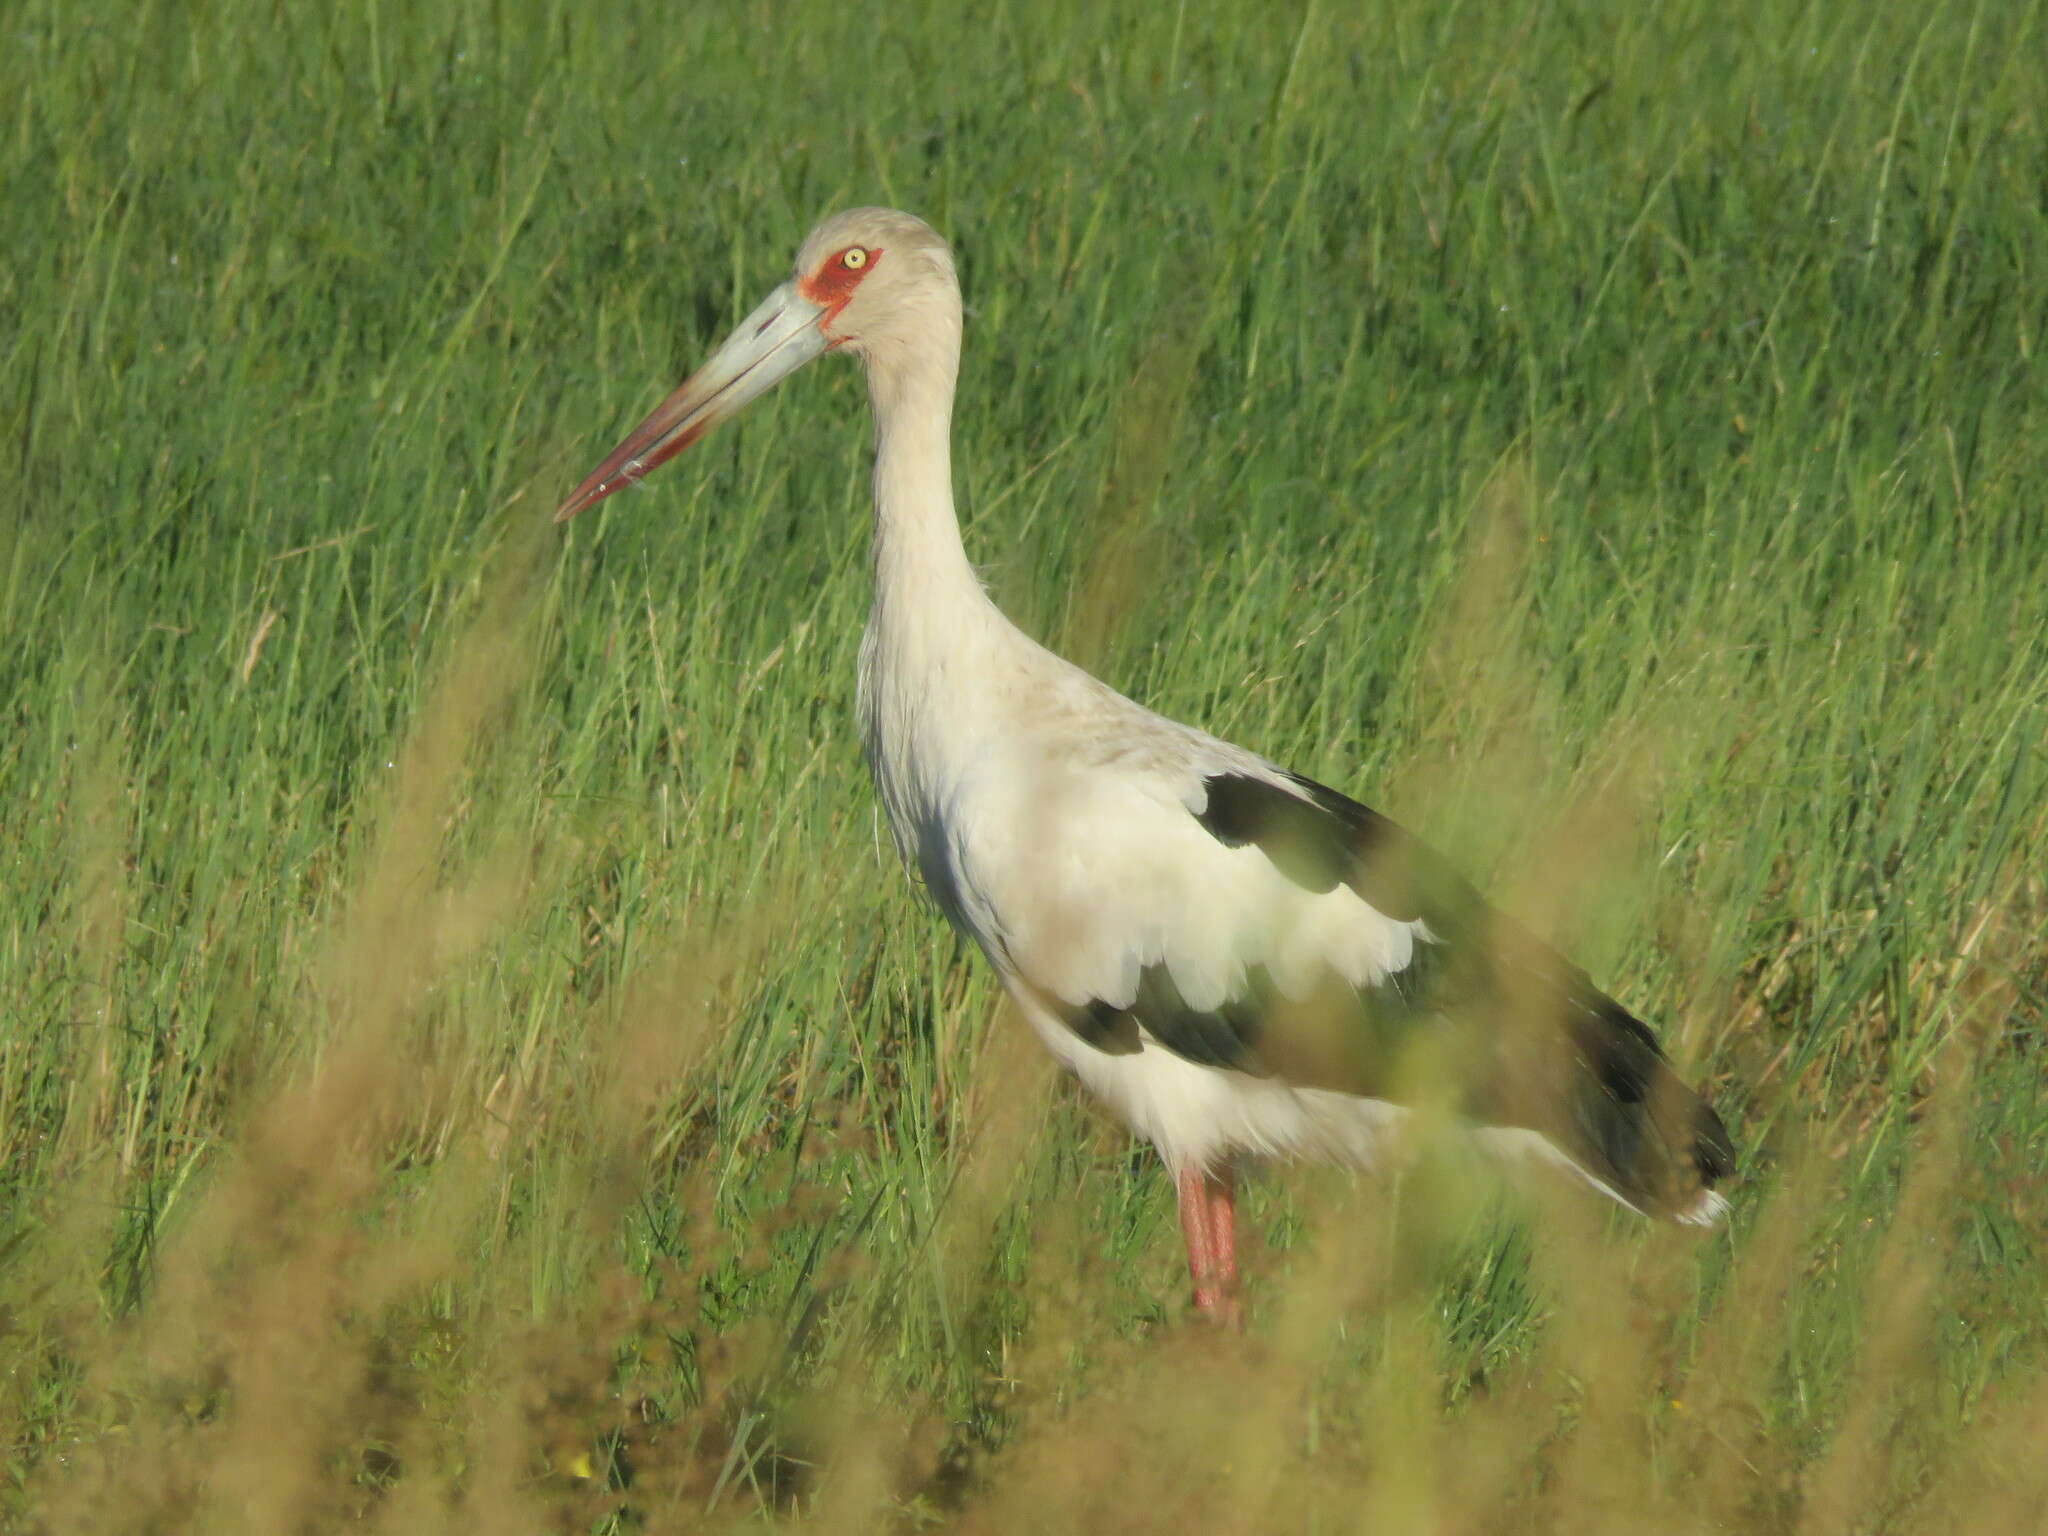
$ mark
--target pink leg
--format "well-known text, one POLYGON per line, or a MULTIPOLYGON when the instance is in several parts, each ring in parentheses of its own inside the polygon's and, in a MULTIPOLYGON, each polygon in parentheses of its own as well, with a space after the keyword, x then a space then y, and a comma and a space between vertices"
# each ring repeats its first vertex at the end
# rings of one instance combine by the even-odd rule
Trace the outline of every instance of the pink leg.
POLYGON ((1228 1167, 1215 1175, 1199 1169, 1182 1170, 1176 1178, 1179 1212, 1188 1251, 1196 1310, 1231 1328, 1241 1328, 1235 1249, 1234 1175, 1228 1167))

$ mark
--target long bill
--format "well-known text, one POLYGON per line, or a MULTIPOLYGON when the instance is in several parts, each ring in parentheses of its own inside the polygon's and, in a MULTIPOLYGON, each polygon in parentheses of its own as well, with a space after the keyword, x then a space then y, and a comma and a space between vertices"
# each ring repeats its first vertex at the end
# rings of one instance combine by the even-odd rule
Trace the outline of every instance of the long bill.
POLYGON ((674 457, 792 372, 830 348, 832 342, 821 327, 828 310, 802 296, 793 279, 774 290, 703 365, 636 427, 557 509, 556 521, 567 520, 674 457))

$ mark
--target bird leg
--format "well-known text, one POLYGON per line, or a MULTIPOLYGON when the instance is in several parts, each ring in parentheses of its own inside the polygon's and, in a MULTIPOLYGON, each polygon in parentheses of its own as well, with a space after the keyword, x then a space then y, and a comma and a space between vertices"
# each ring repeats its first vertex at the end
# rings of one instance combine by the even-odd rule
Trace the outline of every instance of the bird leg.
POLYGON ((1226 1166, 1216 1174, 1200 1168, 1182 1169, 1177 1174, 1178 1209, 1188 1252, 1195 1307, 1199 1313, 1232 1328, 1241 1327, 1235 1246, 1234 1172, 1226 1166))

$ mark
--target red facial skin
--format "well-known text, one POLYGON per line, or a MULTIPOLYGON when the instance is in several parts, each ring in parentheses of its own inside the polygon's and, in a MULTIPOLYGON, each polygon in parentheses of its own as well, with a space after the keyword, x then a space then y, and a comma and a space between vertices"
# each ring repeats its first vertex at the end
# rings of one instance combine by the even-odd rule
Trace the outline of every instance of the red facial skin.
MULTIPOLYGON (((858 285, 877 265, 883 254, 881 249, 873 247, 848 247, 830 256, 815 272, 799 281, 798 291, 806 300, 824 307, 826 312, 819 321, 820 329, 829 337, 833 336, 832 323, 851 300, 858 285), (857 268, 846 265, 846 255, 855 250, 862 251, 864 259, 857 268)), ((834 346, 842 339, 833 337, 834 346)))

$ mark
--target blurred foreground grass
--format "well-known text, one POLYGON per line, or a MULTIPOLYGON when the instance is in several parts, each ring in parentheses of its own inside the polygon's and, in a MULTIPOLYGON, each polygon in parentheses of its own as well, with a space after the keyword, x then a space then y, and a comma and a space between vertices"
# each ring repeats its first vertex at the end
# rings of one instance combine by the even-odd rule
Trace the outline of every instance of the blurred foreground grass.
POLYGON ((0 456, 6 459, 0 851, 0 1326, 5 1521, 20 1530, 663 1530, 770 1519, 830 1528, 2006 1530, 2048 1498, 2048 1107, 2041 1087, 2048 916, 2048 434, 2039 381, 2048 203, 2039 6, 1308 7, 575 7, 551 3, 250 9, 18 0, 0 24, 0 456), (1442 1158, 1379 1185, 1282 1170, 1252 1192, 1253 1330, 1242 1342, 1190 1327, 1166 1180, 1051 1074, 997 1008, 985 971, 911 895, 874 817, 847 710, 866 589, 865 418, 853 370, 817 367, 651 486, 558 534, 544 521, 558 494, 768 286, 816 216, 856 200, 913 207, 957 240, 971 312, 957 448, 969 542, 1008 609, 1139 697, 1352 790, 1416 825, 1651 1019, 1736 1125, 1747 1155, 1731 1230, 1697 1242, 1543 1191, 1509 1206, 1442 1158))

